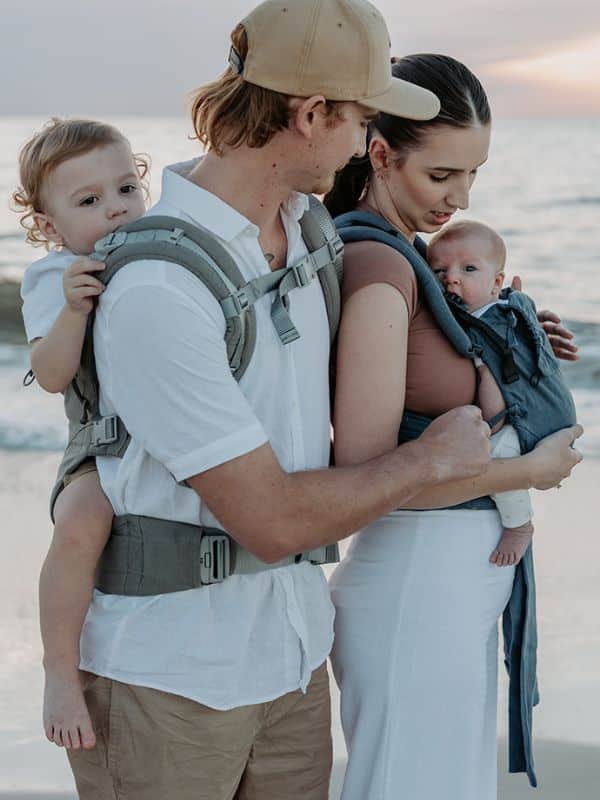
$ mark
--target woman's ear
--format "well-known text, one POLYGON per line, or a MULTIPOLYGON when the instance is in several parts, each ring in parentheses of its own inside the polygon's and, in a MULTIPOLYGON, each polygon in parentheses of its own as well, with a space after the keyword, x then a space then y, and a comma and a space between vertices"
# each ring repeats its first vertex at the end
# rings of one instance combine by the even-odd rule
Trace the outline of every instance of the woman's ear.
POLYGON ((388 151, 389 147, 385 141, 374 134, 369 145, 369 155, 373 170, 376 174, 387 171, 389 164, 388 151))

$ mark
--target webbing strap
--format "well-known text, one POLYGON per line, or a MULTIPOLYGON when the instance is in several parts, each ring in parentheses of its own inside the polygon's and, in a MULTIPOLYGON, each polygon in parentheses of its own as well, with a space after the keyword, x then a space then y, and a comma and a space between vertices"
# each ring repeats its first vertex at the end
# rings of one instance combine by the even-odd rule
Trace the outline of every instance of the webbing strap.
MULTIPOLYGON (((290 266, 253 279, 240 288, 236 288, 228 281, 231 291, 230 295, 219 300, 226 320, 238 317, 255 304, 259 299, 273 291, 277 292, 271 308, 271 318, 280 339, 285 346, 300 337, 288 311, 288 295, 293 289, 307 287, 317 276, 320 270, 332 264, 339 255, 334 244, 326 242, 323 246, 305 256, 298 262, 290 266)), ((183 247, 201 257, 206 258, 206 251, 187 236, 182 228, 175 228, 171 230, 157 229, 130 231, 117 231, 96 243, 94 256, 98 259, 106 258, 111 252, 124 245, 155 243, 162 243, 183 247)))
POLYGON ((308 552, 290 556, 275 563, 265 563, 243 548, 221 530, 169 520, 133 515, 114 517, 111 535, 99 562, 96 577, 96 588, 105 593, 133 596, 143 596, 182 591, 221 582, 232 575, 253 574, 305 562, 316 564, 334 563, 340 559, 337 545, 329 545, 308 552))

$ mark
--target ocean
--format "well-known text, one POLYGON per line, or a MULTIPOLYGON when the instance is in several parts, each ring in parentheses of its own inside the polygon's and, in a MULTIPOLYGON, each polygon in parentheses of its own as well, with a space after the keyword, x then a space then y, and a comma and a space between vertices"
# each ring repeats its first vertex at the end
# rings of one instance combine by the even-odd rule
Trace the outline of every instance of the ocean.
MULTIPOLYGON (((580 418, 587 430, 580 446, 587 456, 600 456, 600 421, 595 413, 600 397, 600 282, 597 278, 600 210, 600 119, 588 120, 499 120, 495 125, 489 161, 481 170, 472 192, 471 208, 461 216, 483 220, 497 229, 506 240, 508 251, 507 275, 521 275, 525 290, 534 297, 539 308, 550 308, 559 313, 576 335, 581 357, 576 364, 564 364, 565 375, 574 392, 580 418)), ((18 287, 26 266, 44 253, 27 245, 16 214, 9 208, 9 197, 17 182, 17 157, 21 144, 44 123, 44 118, 2 118, 0 127, 0 283, 0 449, 54 451, 63 448, 66 432, 60 397, 47 395, 36 384, 24 389, 21 381, 30 364, 21 321, 18 287)), ((199 144, 190 139, 191 128, 183 118, 134 118, 109 119, 127 134, 135 150, 148 153, 152 158, 151 189, 152 199, 159 197, 161 169, 169 163, 191 157, 198 152, 199 144)))

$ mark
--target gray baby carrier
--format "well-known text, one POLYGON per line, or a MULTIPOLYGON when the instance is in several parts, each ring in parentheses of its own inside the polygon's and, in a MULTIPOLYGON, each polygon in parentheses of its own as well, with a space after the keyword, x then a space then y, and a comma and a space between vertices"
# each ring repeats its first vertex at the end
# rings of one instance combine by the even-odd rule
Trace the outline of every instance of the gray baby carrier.
MULTIPOLYGON (((489 421, 492 425, 503 416, 516 428, 523 454, 529 452, 541 438, 562 428, 573 425, 576 420, 574 404, 544 331, 539 326, 533 301, 524 294, 506 289, 503 296, 507 303, 494 305, 478 320, 444 294, 442 287, 425 261, 426 245, 418 236, 414 246, 384 219, 372 213, 355 211, 337 217, 335 221, 344 243, 368 240, 381 242, 400 252, 410 263, 415 273, 421 294, 443 332, 460 354, 474 360, 481 358, 487 364, 503 394, 507 411, 489 421)), ((509 715, 508 759, 510 772, 526 772, 531 785, 537 786, 533 755, 532 732, 533 707, 539 702, 537 678, 537 637, 534 566, 531 545, 516 568, 512 593, 503 615, 505 665, 509 676, 509 715)), ((399 443, 418 438, 431 421, 429 417, 406 409, 399 432, 399 443)), ((491 498, 479 498, 462 506, 472 508, 495 508, 491 498)))
MULTIPOLYGON (((220 304, 226 320, 225 342, 232 375, 239 381, 250 363, 256 342, 256 318, 254 303, 266 294, 272 296, 271 319, 283 346, 300 337, 289 314, 290 292, 307 286, 318 277, 327 310, 331 340, 336 334, 340 314, 340 289, 343 245, 325 208, 316 198, 311 197, 309 207, 299 222, 309 253, 296 264, 247 281, 230 255, 210 231, 177 218, 148 216, 123 227, 96 243, 93 257, 106 263, 100 279, 107 285, 122 267, 135 261, 153 259, 171 262, 187 269, 205 284, 220 304)), ((273 564, 266 564, 240 546, 223 531, 174 521, 129 514, 115 517, 110 537, 97 568, 96 587, 105 593, 124 595, 152 595, 183 590, 223 581, 231 574, 248 574, 306 561, 317 565, 340 560, 336 544, 297 554, 273 564)), ((98 386, 93 347, 93 317, 89 318, 79 371, 65 395, 65 405, 69 421, 69 440, 51 499, 51 511, 68 478, 87 460, 99 456, 123 457, 131 439, 122 421, 117 415, 100 416, 98 386)))
MULTIPOLYGON (((460 354, 473 360, 481 358, 491 371, 504 397, 506 410, 489 422, 492 426, 503 417, 516 429, 523 453, 528 453, 543 437, 576 423, 575 406, 545 333, 538 323, 534 302, 523 293, 504 288, 501 297, 508 302, 491 306, 479 320, 468 312, 459 302, 445 294, 438 280, 425 261, 425 243, 417 237, 414 247, 386 221, 374 214, 360 211, 342 215, 335 220, 342 240, 346 243, 365 240, 379 241, 399 251, 410 263, 415 273, 421 294, 443 332, 460 354)), ((399 434, 399 443, 418 438, 432 419, 408 409, 404 415, 399 434)))

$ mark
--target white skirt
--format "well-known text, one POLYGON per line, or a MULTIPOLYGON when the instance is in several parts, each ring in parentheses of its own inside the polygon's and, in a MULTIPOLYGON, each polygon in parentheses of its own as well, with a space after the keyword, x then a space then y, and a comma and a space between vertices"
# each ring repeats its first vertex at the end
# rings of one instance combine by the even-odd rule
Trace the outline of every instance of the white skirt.
POLYGON ((442 510, 424 512, 394 511, 354 537, 347 555, 331 577, 332 598, 336 607, 335 638, 331 661, 341 693, 341 719, 349 755, 342 800, 496 800, 497 754, 496 732, 498 619, 510 597, 515 567, 495 567, 488 560, 502 533, 497 511, 442 510))

